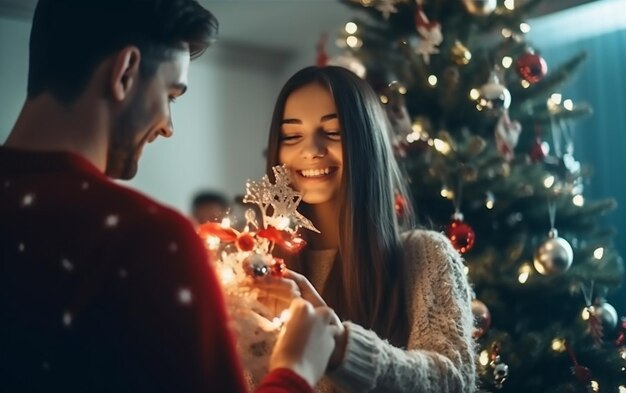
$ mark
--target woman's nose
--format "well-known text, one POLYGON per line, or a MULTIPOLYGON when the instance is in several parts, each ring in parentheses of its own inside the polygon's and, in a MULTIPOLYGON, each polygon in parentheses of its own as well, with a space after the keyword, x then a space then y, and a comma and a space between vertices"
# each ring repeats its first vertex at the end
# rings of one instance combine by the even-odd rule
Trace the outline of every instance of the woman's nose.
POLYGON ((317 137, 311 137, 307 142, 303 148, 302 153, 303 157, 308 159, 313 158, 323 158, 327 154, 328 150, 326 145, 321 138, 317 137))

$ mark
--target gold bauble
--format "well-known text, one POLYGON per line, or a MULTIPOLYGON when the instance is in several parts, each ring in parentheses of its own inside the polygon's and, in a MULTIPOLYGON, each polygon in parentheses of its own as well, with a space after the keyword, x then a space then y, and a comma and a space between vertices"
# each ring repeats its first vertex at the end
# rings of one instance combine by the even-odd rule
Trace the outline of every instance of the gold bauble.
POLYGON ((451 50, 451 55, 454 62, 459 65, 465 65, 469 63, 472 57, 471 53, 461 42, 457 40, 453 46, 451 50))

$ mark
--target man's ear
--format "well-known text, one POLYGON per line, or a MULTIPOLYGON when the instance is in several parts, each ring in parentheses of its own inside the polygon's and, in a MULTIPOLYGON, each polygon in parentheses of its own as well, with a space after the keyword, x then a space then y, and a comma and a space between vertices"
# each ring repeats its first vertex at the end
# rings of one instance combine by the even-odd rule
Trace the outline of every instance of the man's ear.
POLYGON ((140 60, 141 62, 141 54, 139 49, 134 46, 129 46, 119 50, 113 59, 110 77, 110 87, 113 99, 117 101, 123 101, 128 95, 135 83, 138 83, 140 60))

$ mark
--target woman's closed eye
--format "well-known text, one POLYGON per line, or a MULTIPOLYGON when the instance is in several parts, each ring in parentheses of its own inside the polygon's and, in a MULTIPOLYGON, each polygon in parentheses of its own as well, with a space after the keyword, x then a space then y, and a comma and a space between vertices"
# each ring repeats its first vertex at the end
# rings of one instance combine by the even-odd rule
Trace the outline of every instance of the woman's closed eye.
POLYGON ((341 132, 338 130, 325 130, 324 132, 327 137, 332 140, 340 140, 341 138, 341 132))
POLYGON ((288 143, 286 144, 292 143, 296 143, 301 137, 301 135, 297 134, 289 134, 287 135, 281 135, 280 140, 281 143, 288 143))

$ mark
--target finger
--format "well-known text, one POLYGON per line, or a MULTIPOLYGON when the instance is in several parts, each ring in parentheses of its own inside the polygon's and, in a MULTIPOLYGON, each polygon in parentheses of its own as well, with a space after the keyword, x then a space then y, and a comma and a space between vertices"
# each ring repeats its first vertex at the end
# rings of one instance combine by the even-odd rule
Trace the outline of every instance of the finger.
POLYGON ((259 291, 263 291, 271 293, 279 293, 293 297, 301 297, 301 292, 295 283, 291 282, 291 284, 281 283, 263 284, 259 284, 253 287, 259 291))
POLYGON ((335 315, 333 310, 328 307, 327 307, 321 306, 323 307, 316 307, 315 312, 326 324, 330 324, 333 319, 334 314, 335 315))
POLYGON ((342 333, 345 328, 344 329, 342 325, 341 327, 339 326, 330 324, 328 328, 330 333, 333 337, 337 337, 338 336, 342 333))

